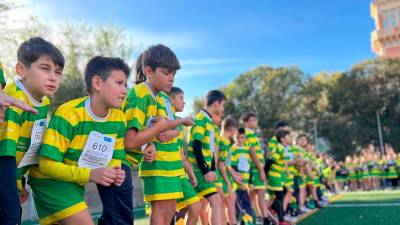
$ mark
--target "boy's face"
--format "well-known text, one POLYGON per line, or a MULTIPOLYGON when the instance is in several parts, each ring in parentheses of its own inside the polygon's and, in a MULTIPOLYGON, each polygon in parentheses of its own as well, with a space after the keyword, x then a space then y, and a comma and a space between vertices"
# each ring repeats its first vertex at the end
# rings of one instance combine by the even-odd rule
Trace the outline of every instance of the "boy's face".
POLYGON ((215 108, 215 112, 218 116, 222 117, 224 114, 224 108, 225 100, 221 101, 216 101, 214 104, 215 108))
POLYGON ((154 88, 158 91, 162 91, 166 93, 169 93, 172 87, 173 87, 174 77, 176 73, 176 70, 171 70, 167 68, 164 68, 158 67, 154 70, 150 68, 152 67, 146 66, 145 69, 145 73, 148 79, 148 80, 154 88))
POLYGON ((307 138, 303 136, 304 137, 300 137, 297 142, 298 142, 298 145, 304 148, 308 143, 307 138))
POLYGON ((105 103, 110 107, 115 108, 119 108, 124 100, 127 92, 127 78, 125 73, 121 70, 112 70, 110 76, 103 82, 100 77, 96 76, 92 79, 93 86, 92 93, 97 93, 103 98, 105 103), (96 83, 95 79, 98 79, 96 83))
POLYGON ((58 90, 60 83, 62 75, 62 68, 55 64, 49 56, 43 55, 36 60, 29 68, 20 63, 17 63, 16 68, 17 73, 18 73, 26 86, 27 89, 34 98, 41 98, 46 95, 47 96, 51 96, 58 90))
POLYGON ((247 127, 254 129, 258 127, 258 118, 256 117, 250 117, 248 121, 247 122, 247 127))
POLYGON ((218 115, 213 115, 212 118, 212 120, 215 125, 219 125, 221 121, 221 117, 218 115))
POLYGON ((283 139, 282 137, 282 142, 286 145, 291 145, 292 143, 292 138, 291 134, 286 135, 283 139))
POLYGON ((232 138, 236 136, 235 135, 237 134, 237 128, 235 127, 229 127, 227 130, 227 134, 228 138, 232 138))
POLYGON ((171 98, 171 102, 175 108, 177 112, 182 112, 184 109, 185 103, 184 99, 184 95, 183 93, 179 93, 177 94, 173 97, 171 98))
POLYGON ((240 134, 238 132, 235 138, 235 141, 237 145, 241 146, 244 145, 246 137, 245 134, 240 134))

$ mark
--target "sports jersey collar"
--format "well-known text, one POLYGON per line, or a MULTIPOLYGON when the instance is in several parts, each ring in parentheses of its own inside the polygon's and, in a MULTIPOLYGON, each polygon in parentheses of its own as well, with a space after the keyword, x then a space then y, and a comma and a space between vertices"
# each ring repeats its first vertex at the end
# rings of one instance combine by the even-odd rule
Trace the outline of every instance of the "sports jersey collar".
POLYGON ((92 111, 90 105, 90 97, 86 97, 88 98, 85 101, 85 108, 90 117, 95 120, 99 122, 103 122, 106 121, 109 115, 111 110, 110 109, 108 113, 105 118, 97 117, 92 111))
POLYGON ((144 84, 145 86, 148 90, 148 91, 154 99, 155 100, 156 100, 156 96, 155 95, 149 86, 149 85, 145 80, 144 84))
POLYGON ((211 120, 212 120, 212 116, 207 110, 203 109, 201 109, 201 112, 207 117, 211 120))
MULTIPOLYGON (((17 87, 21 89, 25 94, 28 98, 31 103, 35 106, 37 107, 41 106, 41 103, 34 99, 32 96, 24 86, 21 80, 19 79, 18 79, 14 82, 16 82, 17 87)), ((44 96, 42 99, 43 100, 44 96)))

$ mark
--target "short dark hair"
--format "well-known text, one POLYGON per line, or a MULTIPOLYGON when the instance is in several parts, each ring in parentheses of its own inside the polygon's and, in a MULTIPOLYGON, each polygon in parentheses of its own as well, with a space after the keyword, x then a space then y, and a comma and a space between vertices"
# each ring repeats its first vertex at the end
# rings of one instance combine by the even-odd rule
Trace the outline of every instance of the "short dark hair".
POLYGON ((123 60, 119 58, 115 58, 99 56, 94 56, 88 63, 85 70, 85 81, 87 88, 88 93, 92 93, 92 79, 94 76, 98 76, 104 81, 110 76, 112 71, 115 70, 121 70, 125 73, 126 77, 129 77, 130 71, 129 67, 123 60))
POLYGON ((138 57, 136 61, 135 68, 135 83, 138 84, 142 83, 142 82, 146 81, 146 77, 143 71, 142 61, 143 55, 143 53, 141 53, 138 57))
POLYGON ((228 116, 222 121, 221 126, 224 130, 228 130, 230 128, 237 128, 238 124, 236 119, 231 116, 228 116))
POLYGON ((239 129, 238 127, 238 131, 237 134, 245 134, 245 128, 244 127, 240 127, 239 129))
POLYGON ((178 59, 174 52, 169 48, 168 47, 161 44, 157 44, 159 45, 154 45, 149 47, 147 50, 142 53, 143 54, 142 59, 142 68, 149 66, 154 70, 159 67, 162 68, 166 68, 172 71, 175 70, 179 70, 180 68, 180 64, 178 59))
POLYGON ((36 62, 41 56, 48 56, 54 63, 56 65, 63 69, 65 64, 65 60, 60 50, 51 43, 47 41, 40 37, 33 37, 28 40, 23 42, 19 47, 17 51, 17 57, 18 61, 26 67, 30 67, 32 63, 36 62))
POLYGON ((299 136, 298 134, 297 140, 299 140, 301 138, 306 138, 307 142, 309 142, 309 137, 305 134, 300 134, 299 136))
POLYGON ((288 125, 290 124, 285 121, 280 121, 276 123, 276 129, 278 129, 283 127, 290 126, 288 125))
POLYGON ((172 87, 169 93, 167 94, 171 97, 174 97, 179 94, 183 94, 184 93, 183 90, 178 87, 172 87))
POLYGON ((276 137, 279 142, 281 143, 281 139, 285 137, 290 134, 290 131, 284 130, 278 130, 276 133, 276 137))
POLYGON ((253 117, 257 118, 257 117, 256 113, 252 112, 246 112, 242 114, 241 117, 241 121, 243 122, 247 122, 253 117))
POLYGON ((222 91, 218 90, 212 90, 208 92, 206 96, 205 101, 206 106, 210 106, 215 102, 221 102, 226 100, 226 97, 222 91))

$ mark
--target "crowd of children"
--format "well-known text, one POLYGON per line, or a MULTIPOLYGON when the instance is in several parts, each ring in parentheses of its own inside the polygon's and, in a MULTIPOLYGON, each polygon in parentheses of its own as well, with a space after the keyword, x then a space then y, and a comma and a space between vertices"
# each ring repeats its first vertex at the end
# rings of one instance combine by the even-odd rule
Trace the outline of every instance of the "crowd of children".
MULTIPOLYGON (((400 157, 390 147, 384 157, 370 149, 363 150, 360 156, 348 157, 345 162, 336 162, 326 154, 318 153, 306 135, 298 135, 295 142, 288 123, 282 121, 277 123, 275 136, 268 140, 258 139, 258 118, 256 113, 246 112, 239 119, 224 115, 225 94, 218 90, 212 90, 206 95, 203 108, 193 117, 180 118, 175 114, 184 110, 184 90, 173 86, 176 74, 180 67, 179 60, 171 49, 161 44, 151 46, 138 57, 135 68, 136 84, 128 91, 126 82, 131 71, 124 61, 118 58, 96 56, 87 63, 84 76, 88 96, 66 102, 58 108, 48 121, 50 98, 57 90, 61 82, 64 65, 64 57, 54 45, 36 36, 22 43, 17 52, 18 61, 15 68, 19 79, 4 87, 4 93, 10 96, 1 95, 2 106, 6 107, 0 129, 0 223, 13 225, 21 223, 21 205, 27 198, 26 184, 31 188, 40 224, 95 224, 84 200, 84 185, 90 182, 96 183, 103 206, 103 211, 98 224, 133 224, 132 179, 131 169, 137 166, 143 183, 144 200, 150 207, 149 225, 185 224, 194 225, 200 221, 202 225, 249 224, 287 224, 295 222, 297 216, 328 203, 324 193, 336 193, 342 190, 369 190, 398 185, 400 157)), ((5 82, 0 80, 3 88, 5 82)))

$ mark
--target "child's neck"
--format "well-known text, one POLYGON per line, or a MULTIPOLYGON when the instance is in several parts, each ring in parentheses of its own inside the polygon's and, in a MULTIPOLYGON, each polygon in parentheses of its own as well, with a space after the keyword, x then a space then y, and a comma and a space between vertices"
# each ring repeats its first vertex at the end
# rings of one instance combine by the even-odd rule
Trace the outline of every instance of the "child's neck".
POLYGON ((231 137, 230 133, 223 130, 222 129, 221 135, 225 138, 230 139, 231 137))
POLYGON ((158 90, 154 87, 155 86, 150 83, 152 82, 145 81, 145 82, 151 91, 155 96, 161 91, 159 90, 158 90))
POLYGON ((107 117, 110 107, 105 104, 103 100, 96 95, 90 95, 90 107, 91 111, 96 117, 103 118, 107 117))
POLYGON ((210 115, 214 115, 215 113, 215 111, 213 107, 205 106, 203 109, 207 111, 210 115))
POLYGON ((34 91, 32 87, 25 81, 27 80, 21 80, 22 83, 26 90, 37 102, 41 102, 43 97, 45 96, 39 93, 36 92, 38 91, 34 91))

